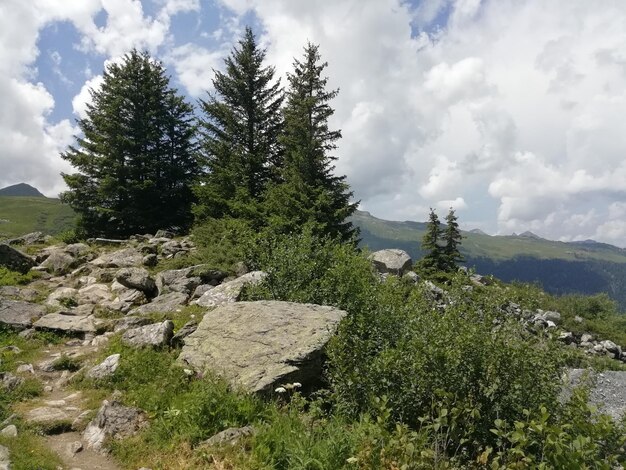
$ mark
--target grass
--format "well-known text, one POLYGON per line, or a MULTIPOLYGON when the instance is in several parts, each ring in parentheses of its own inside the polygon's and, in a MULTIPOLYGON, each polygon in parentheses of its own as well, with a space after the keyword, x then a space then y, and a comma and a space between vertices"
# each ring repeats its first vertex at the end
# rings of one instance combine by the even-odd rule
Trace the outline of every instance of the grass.
POLYGON ((0 266, 0 286, 11 286, 24 285, 29 283, 41 277, 41 273, 34 271, 30 271, 26 274, 22 274, 8 269, 6 267, 0 266))
POLYGON ((20 236, 24 234, 36 231, 40 231, 46 234, 54 235, 69 230, 74 226, 76 215, 70 207, 62 204, 58 199, 35 197, 15 197, 1 196, 0 201, 0 238, 8 238, 20 236))
POLYGON ((0 436, 0 444, 8 448, 10 452, 11 466, 11 470, 55 470, 63 466, 57 454, 46 448, 41 437, 29 431, 25 430, 19 433, 17 437, 4 437, 0 436))

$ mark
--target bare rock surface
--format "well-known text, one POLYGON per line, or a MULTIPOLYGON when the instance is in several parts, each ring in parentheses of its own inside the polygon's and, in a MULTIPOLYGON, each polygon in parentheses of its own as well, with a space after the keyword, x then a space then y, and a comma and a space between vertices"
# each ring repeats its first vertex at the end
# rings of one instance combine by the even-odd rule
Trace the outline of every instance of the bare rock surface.
POLYGON ((405 250, 395 249, 385 249, 372 253, 369 257, 377 271, 382 274, 392 274, 400 276, 407 272, 411 269, 413 263, 411 258, 405 250))
POLYGON ((241 438, 254 435, 256 430, 251 426, 245 426, 236 428, 232 427, 224 430, 216 434, 210 438, 202 442, 200 445, 205 446, 214 446, 235 445, 241 438))
POLYGON ((172 321, 167 320, 161 323, 157 323, 127 330, 122 336, 122 342, 130 346, 137 347, 143 347, 148 346, 159 347, 167 345, 172 340, 174 325, 172 321))
POLYGON ((91 262, 92 265, 102 268, 120 268, 137 266, 141 266, 143 261, 143 255, 134 248, 127 248, 124 249, 102 254, 91 262))
POLYGON ((120 354, 114 354, 109 356, 101 363, 95 366, 89 370, 86 374, 87 377, 94 379, 102 379, 111 376, 117 369, 119 365, 120 358, 120 354))
POLYGON ((72 315, 64 312, 48 314, 42 317, 34 323, 35 329, 54 330, 70 333, 95 333, 102 322, 99 321, 90 315, 72 315))
POLYGON ((7 300, 0 298, 0 324, 3 324, 15 329, 22 330, 30 328, 32 324, 46 313, 45 308, 39 305, 27 302, 10 300, 7 300))
POLYGON ((160 313, 176 311, 186 304, 188 297, 186 294, 179 292, 171 292, 154 298, 151 302, 131 310, 128 314, 135 315, 143 315, 153 313, 160 313))
POLYGON ((269 392, 276 386, 286 382, 300 382, 304 387, 315 386, 321 376, 323 352, 324 347, 336 330, 342 318, 346 317, 346 312, 332 307, 275 301, 233 303, 221 306, 206 314, 195 331, 185 339, 179 360, 202 372, 208 369, 223 376, 232 384, 251 392, 269 392))
POLYGON ((266 277, 266 273, 259 271, 253 271, 229 282, 225 282, 206 292, 194 303, 204 307, 214 307, 225 304, 235 302, 239 299, 242 289, 247 285, 259 284, 266 277))
POLYGON ((155 280, 151 277, 149 273, 145 268, 133 267, 120 269, 116 274, 116 280, 122 285, 130 289, 138 290, 150 297, 156 296, 156 287, 155 280))
POLYGON ((110 401, 105 400, 96 417, 89 423, 82 436, 88 449, 93 449, 97 451, 104 451, 104 442, 107 437, 111 437, 115 439, 122 439, 133 435, 142 429, 147 425, 147 419, 143 411, 137 408, 124 406, 116 401, 110 401))
POLYGON ((11 270, 26 274, 31 268, 35 266, 35 261, 30 257, 24 254, 18 250, 4 243, 0 243, 0 267, 5 267, 11 270))

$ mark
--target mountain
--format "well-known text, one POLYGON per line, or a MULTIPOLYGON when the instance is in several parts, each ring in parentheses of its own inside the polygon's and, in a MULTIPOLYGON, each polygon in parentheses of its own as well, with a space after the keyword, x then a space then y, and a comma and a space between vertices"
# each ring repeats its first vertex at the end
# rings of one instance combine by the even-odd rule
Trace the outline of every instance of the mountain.
MULTIPOLYGON (((546 240, 530 232, 507 236, 491 236, 477 230, 465 232, 461 250, 466 259, 465 266, 474 267, 480 274, 491 274, 507 282, 514 281, 540 283, 546 291, 555 294, 579 293, 590 295, 604 292, 617 301, 622 310, 626 311, 626 250, 607 244, 593 241, 563 242, 546 240)), ((352 222, 361 229, 361 244, 372 250, 387 248, 399 248, 408 252, 415 260, 423 255, 420 244, 426 227, 425 223, 408 221, 400 222, 379 219, 366 212, 358 211, 352 216, 352 222)))
POLYGON ((46 197, 35 188, 25 183, 21 183, 13 185, 0 189, 0 196, 27 197, 46 197))
POLYGON ((72 209, 68 205, 61 204, 60 200, 45 197, 9 196, 2 196, 0 200, 0 239, 17 237, 30 232, 40 231, 46 234, 53 235, 73 228, 76 216, 72 209))

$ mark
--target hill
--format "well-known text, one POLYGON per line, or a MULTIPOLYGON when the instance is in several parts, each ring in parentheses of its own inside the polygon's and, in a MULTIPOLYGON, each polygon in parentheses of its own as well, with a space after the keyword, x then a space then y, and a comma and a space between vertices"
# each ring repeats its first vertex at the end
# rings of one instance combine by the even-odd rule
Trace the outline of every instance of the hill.
MULTIPOLYGON (((589 240, 581 242, 562 242, 547 240, 530 233, 507 236, 491 236, 479 231, 473 230, 469 232, 463 232, 464 238, 461 250, 466 259, 466 266, 473 267, 482 274, 491 274, 507 282, 515 281, 540 283, 546 291, 555 294, 575 293, 590 294, 605 292, 619 303, 622 309, 626 311, 626 250, 610 245, 589 240)), ((420 247, 426 224, 412 221, 397 222, 379 219, 366 212, 358 211, 351 219, 361 230, 362 245, 374 250, 393 247, 403 249, 415 259, 419 259, 423 254, 420 247)))
POLYGON ((57 199, 41 197, 11 196, 2 196, 0 200, 0 239, 16 237, 30 232, 37 231, 52 235, 72 229, 76 215, 69 206, 63 204, 57 199))
POLYGON ((0 189, 0 196, 8 196, 15 197, 13 196, 26 197, 46 197, 35 188, 25 183, 21 183, 13 185, 0 189))

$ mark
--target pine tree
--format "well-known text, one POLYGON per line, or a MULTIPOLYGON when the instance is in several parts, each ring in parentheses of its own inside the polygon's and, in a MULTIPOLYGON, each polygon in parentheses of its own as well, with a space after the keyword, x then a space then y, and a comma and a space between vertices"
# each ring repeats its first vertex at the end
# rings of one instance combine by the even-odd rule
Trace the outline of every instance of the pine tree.
POLYGON ((341 131, 329 129, 328 120, 335 112, 328 103, 338 95, 338 90, 326 90, 328 78, 321 76, 328 63, 321 61, 318 46, 309 43, 305 48, 302 61, 295 60, 293 73, 288 74, 289 85, 286 104, 283 110, 284 128, 279 140, 284 149, 284 160, 280 170, 280 182, 272 186, 268 192, 266 205, 271 225, 282 232, 298 231, 305 224, 310 225, 315 235, 328 235, 346 240, 354 239, 357 231, 347 219, 356 209, 357 203, 350 203, 351 194, 345 176, 333 175, 335 157, 330 154, 336 147, 336 141, 341 138, 341 131))
POLYGON ((440 243, 442 236, 441 223, 435 211, 431 207, 426 232, 423 237, 421 246, 422 250, 427 252, 419 263, 422 268, 427 271, 440 271, 445 270, 445 259, 442 247, 440 243))
POLYGON ((460 252, 458 247, 461 245, 462 237, 456 215, 454 210, 451 207, 448 214, 446 217, 446 227, 443 233, 443 240, 445 244, 443 250, 445 270, 450 272, 458 269, 458 263, 464 261, 464 259, 460 252))
POLYGON ((205 116, 200 122, 202 137, 201 148, 205 172, 201 183, 196 189, 199 202, 196 213, 198 219, 229 217, 255 220, 261 217, 261 197, 270 181, 276 178, 276 173, 281 160, 281 150, 277 139, 282 127, 280 108, 284 99, 279 80, 273 83, 274 67, 264 67, 265 50, 259 49, 252 31, 248 26, 239 44, 225 60, 225 72, 216 72, 213 82, 214 92, 209 94, 208 100, 200 100, 200 106, 205 116))
POLYGON ((194 149, 193 109, 169 85, 169 80, 162 65, 147 54, 134 50, 123 57, 122 63, 109 65, 104 72, 104 80, 100 90, 91 90, 92 102, 87 105, 87 116, 77 121, 82 134, 76 140, 76 144, 60 155, 77 169, 77 173, 62 175, 70 190, 62 194, 62 200, 70 205, 79 215, 79 226, 89 236, 126 236, 136 233, 154 232, 160 228, 188 229, 192 221, 191 206, 194 198, 191 189, 198 167, 194 149))

